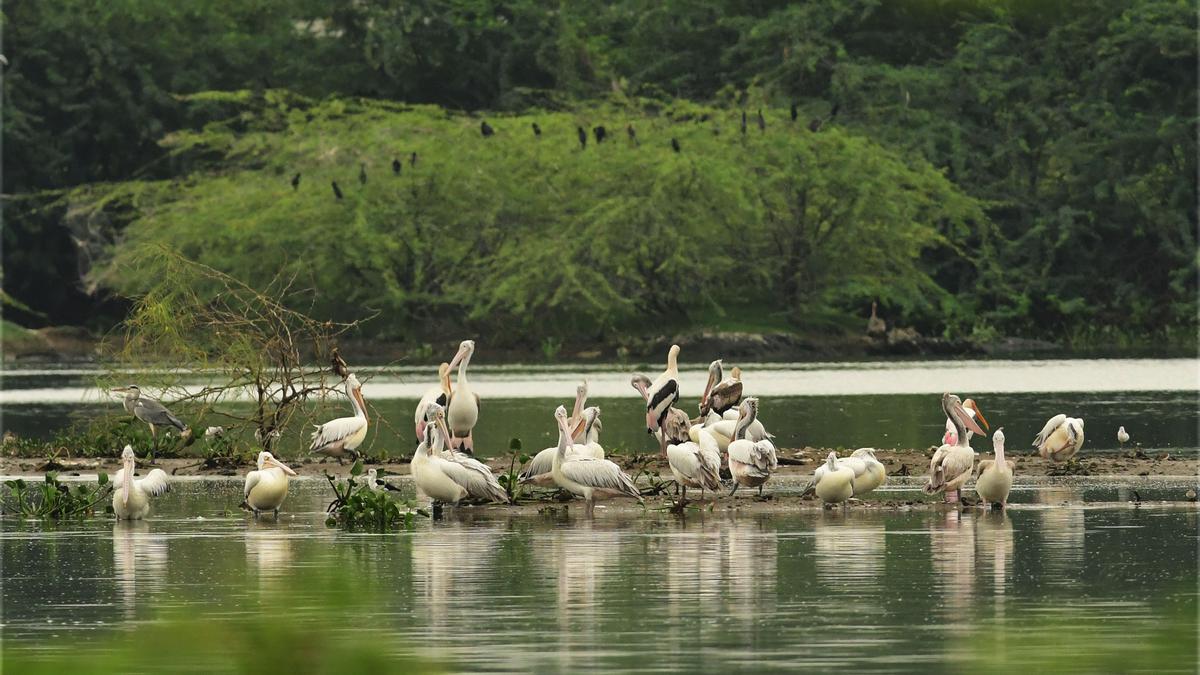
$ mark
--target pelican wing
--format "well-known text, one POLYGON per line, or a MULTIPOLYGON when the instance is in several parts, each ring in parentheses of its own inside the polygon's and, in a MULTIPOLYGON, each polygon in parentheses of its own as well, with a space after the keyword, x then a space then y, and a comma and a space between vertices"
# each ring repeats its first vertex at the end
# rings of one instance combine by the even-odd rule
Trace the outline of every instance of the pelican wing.
POLYGON ((648 416, 652 414, 655 421, 663 417, 669 409, 679 398, 679 390, 677 380, 664 375, 653 385, 648 393, 647 410, 648 416))
POLYGON ((360 417, 345 417, 333 420, 322 425, 316 425, 316 429, 312 434, 312 442, 310 446, 310 451, 317 451, 335 443, 346 439, 358 432, 367 424, 366 420, 360 417))
POLYGON ((157 426, 172 426, 182 431, 186 428, 185 424, 158 401, 140 396, 134 403, 134 415, 143 421, 157 426))
POLYGON ((1033 447, 1040 448, 1054 431, 1064 423, 1067 419, 1066 415, 1061 413, 1051 418, 1035 438, 1032 444, 1033 447))
POLYGON ((466 490, 471 497, 503 502, 508 502, 508 496, 490 469, 482 463, 462 453, 452 453, 442 457, 448 461, 443 465, 443 470, 449 478, 466 490))
POLYGON ((249 495, 254 487, 259 483, 263 476, 263 471, 251 471, 247 473, 244 486, 244 498, 248 498, 249 495))
POLYGON ((711 410, 717 413, 723 413, 740 403, 743 393, 743 384, 739 381, 731 380, 727 380, 714 387, 709 396, 709 406, 711 410))
POLYGON ((576 483, 597 489, 606 489, 630 496, 640 498, 640 492, 631 479, 612 461, 589 458, 578 458, 562 464, 561 471, 565 477, 576 483))
POLYGON ((700 429, 698 435, 698 444, 702 460, 707 465, 719 476, 721 464, 722 464, 720 447, 716 437, 704 429, 700 429))
POLYGON ((147 476, 137 481, 138 486, 143 490, 152 496, 157 496, 168 491, 169 489, 168 475, 160 468, 155 468, 148 473, 147 476))
POLYGON ((941 464, 941 472, 943 479, 943 483, 949 483, 967 473, 971 472, 974 462, 974 451, 965 451, 963 452, 952 452, 946 454, 941 464))
POLYGON ((751 465, 762 472, 768 472, 778 466, 777 454, 774 446, 768 439, 757 442, 747 441, 730 443, 728 450, 730 458, 743 464, 751 465))
POLYGON ((981 460, 978 464, 976 469, 973 475, 977 478, 982 475, 988 470, 995 465, 994 460, 981 460))
POLYGON ((536 476, 542 475, 551 472, 553 465, 554 456, 557 451, 557 447, 544 449, 535 455, 523 468, 519 477, 522 483, 532 480, 536 476))
POLYGON ((672 468, 685 478, 696 483, 709 490, 717 490, 720 486, 718 473, 719 466, 710 465, 705 459, 699 446, 691 441, 685 443, 669 445, 667 449, 668 460, 672 468))

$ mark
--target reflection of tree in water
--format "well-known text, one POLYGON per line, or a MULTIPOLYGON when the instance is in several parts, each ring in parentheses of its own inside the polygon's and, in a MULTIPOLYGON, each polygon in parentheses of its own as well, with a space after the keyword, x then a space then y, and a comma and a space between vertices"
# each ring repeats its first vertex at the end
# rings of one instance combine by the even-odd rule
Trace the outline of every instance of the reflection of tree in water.
POLYGON ((1081 501, 1080 490, 1062 487, 1056 487, 1035 491, 1035 501, 1046 506, 1040 511, 1042 548, 1041 562, 1047 584, 1074 585, 1079 584, 1079 572, 1083 565, 1085 550, 1085 512, 1081 506, 1067 504, 1081 501))
POLYGON ((143 520, 132 521, 117 521, 113 528, 114 579, 121 595, 125 619, 130 622, 127 626, 132 627, 135 619, 140 589, 143 603, 148 606, 146 597, 165 588, 168 562, 167 537, 151 534, 149 523, 143 520))

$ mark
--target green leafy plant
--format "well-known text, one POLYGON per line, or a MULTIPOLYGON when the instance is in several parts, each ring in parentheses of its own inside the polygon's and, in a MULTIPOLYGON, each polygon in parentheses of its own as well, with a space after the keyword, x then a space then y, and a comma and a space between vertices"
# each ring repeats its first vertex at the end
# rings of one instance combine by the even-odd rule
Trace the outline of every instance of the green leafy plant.
POLYGON ((60 482, 54 472, 47 472, 42 483, 29 483, 19 478, 4 482, 9 489, 9 499, 4 502, 4 513, 11 513, 28 518, 61 519, 84 516, 93 514, 98 506, 111 492, 108 475, 100 473, 96 484, 77 484, 73 486, 60 482))
POLYGON ((391 496, 388 490, 381 488, 373 491, 365 481, 360 483, 358 479, 363 473, 362 461, 356 461, 350 471, 350 477, 341 481, 326 472, 325 476, 335 494, 327 509, 326 526, 382 532, 400 529, 413 529, 417 515, 427 515, 410 502, 399 502, 391 496))
POLYGON ((514 502, 521 496, 521 488, 519 480, 520 467, 530 460, 530 456, 521 452, 523 444, 519 438, 512 438, 509 443, 510 457, 510 463, 507 471, 497 476, 497 480, 505 490, 510 500, 514 502))

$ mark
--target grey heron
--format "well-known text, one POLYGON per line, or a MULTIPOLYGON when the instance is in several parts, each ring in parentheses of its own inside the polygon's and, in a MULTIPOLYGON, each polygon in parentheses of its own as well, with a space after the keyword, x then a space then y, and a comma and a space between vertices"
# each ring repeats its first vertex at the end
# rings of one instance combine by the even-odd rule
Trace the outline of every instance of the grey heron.
POLYGON ((112 393, 121 393, 125 395, 123 403, 125 410, 149 425, 152 436, 156 438, 156 426, 173 427, 178 429, 183 437, 188 428, 181 420, 157 400, 142 395, 140 389, 136 384, 112 389, 112 393))

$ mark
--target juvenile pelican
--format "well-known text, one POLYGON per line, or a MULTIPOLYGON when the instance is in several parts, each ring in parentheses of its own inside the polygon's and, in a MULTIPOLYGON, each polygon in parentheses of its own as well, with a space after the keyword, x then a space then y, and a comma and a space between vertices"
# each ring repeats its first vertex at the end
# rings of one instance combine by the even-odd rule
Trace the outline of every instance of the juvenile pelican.
POLYGON ((452 390, 449 375, 451 369, 448 363, 444 362, 439 365, 438 385, 430 388, 426 391, 416 406, 414 413, 415 430, 418 441, 423 439, 426 425, 425 414, 429 403, 435 402, 445 408, 452 390))
POLYGON ((1125 429, 1124 426, 1120 426, 1117 433, 1117 439, 1121 447, 1130 440, 1130 436, 1125 429))
POLYGON ((734 487, 730 494, 734 494, 740 486, 758 487, 760 497, 763 484, 769 479, 771 472, 778 467, 776 448, 768 438, 757 441, 747 439, 747 431, 756 419, 758 410, 758 398, 745 398, 739 408, 739 418, 735 425, 732 439, 727 448, 729 469, 735 483, 734 487))
POLYGON ((125 410, 140 420, 148 424, 152 437, 156 438, 156 426, 168 426, 176 428, 182 434, 187 428, 183 422, 158 401, 142 395, 140 389, 136 384, 112 389, 112 393, 121 393, 125 394, 123 403, 125 410))
POLYGON ((700 414, 706 417, 710 411, 722 416, 728 410, 736 408, 742 399, 743 387, 740 377, 741 373, 740 368, 733 368, 730 379, 722 380, 722 360, 718 359, 712 362, 709 367, 707 382, 699 404, 700 414))
POLYGON ((588 515, 592 513, 595 501, 602 498, 626 496, 635 498, 642 502, 640 492, 631 479, 621 471, 616 464, 606 459, 580 458, 567 459, 566 454, 571 438, 570 431, 567 426, 567 414, 564 407, 559 406, 554 413, 559 429, 559 444, 554 459, 552 474, 555 481, 561 488, 584 498, 588 515))
POLYGON ((814 474, 814 488, 818 497, 827 504, 844 502, 854 495, 853 485, 855 477, 855 470, 838 459, 835 452, 830 452, 825 463, 814 474))
POLYGON ((451 461, 445 458, 442 451, 448 432, 444 431, 444 409, 436 403, 430 403, 427 409, 425 436, 418 445, 410 464, 410 472, 419 491, 434 502, 456 504, 468 495, 467 490, 452 479, 448 473, 454 470, 451 461))
POLYGON ((136 456, 131 446, 126 444, 121 457, 123 468, 117 472, 113 480, 114 492, 112 502, 113 510, 118 520, 141 520, 150 512, 149 498, 159 495, 169 490, 168 476, 162 469, 156 468, 150 471, 144 478, 139 479, 134 476, 136 456))
MULTIPOLYGON (((600 408, 593 406, 584 409, 578 424, 573 427, 569 426, 572 430, 574 443, 567 448, 567 459, 586 457, 598 459, 605 459, 605 453, 599 442, 600 419, 600 408)), ((544 449, 526 464, 520 475, 520 483, 531 483, 544 487, 552 487, 556 486, 552 473, 554 456, 557 452, 557 446, 544 449)))
POLYGON ((454 435, 446 440, 451 448, 461 448, 473 455, 473 430, 478 420, 480 405, 480 397, 471 390, 467 377, 467 369, 475 349, 475 341, 465 339, 449 365, 451 369, 458 367, 457 382, 453 392, 449 395, 446 410, 448 428, 454 435))
POLYGON ((261 451, 257 458, 257 470, 247 473, 244 486, 244 504, 253 511, 256 519, 264 511, 273 511, 276 519, 278 518, 279 508, 287 496, 289 482, 287 477, 298 475, 292 469, 278 460, 268 451, 261 451))
POLYGON ((677 408, 672 408, 668 412, 661 431, 667 438, 667 457, 669 467, 682 492, 677 508, 681 509, 687 504, 686 493, 688 487, 701 488, 703 500, 705 490, 716 491, 720 489, 720 455, 714 439, 707 432, 703 433, 710 447, 704 448, 689 439, 689 420, 686 414, 677 408))
MULTIPOLYGON (((659 429, 669 409, 678 401, 680 394, 678 380, 679 375, 677 361, 680 350, 679 345, 672 345, 669 350, 666 369, 648 388, 646 394, 646 423, 647 433, 653 433, 659 429)), ((660 435, 660 450, 665 456, 666 448, 666 438, 660 435)))
POLYGON ((945 444, 938 448, 930 462, 929 478, 924 490, 928 493, 944 492, 946 503, 958 503, 959 491, 971 476, 974 464, 975 453, 967 443, 967 430, 981 434, 985 433, 964 409, 960 399, 953 394, 945 393, 942 398, 942 408, 946 415, 954 424, 957 441, 955 445, 945 444))
POLYGON ((1049 420, 1032 443, 1041 457, 1049 459, 1054 463, 1067 461, 1075 457, 1084 443, 1084 421, 1080 418, 1070 418, 1063 414, 1058 414, 1049 420))
POLYGON ((1014 461, 1005 459, 1004 450, 1005 437, 1001 427, 993 434, 994 460, 981 460, 978 469, 978 477, 975 484, 976 491, 981 500, 989 506, 997 504, 1004 508, 1012 486, 1015 467, 1014 461))
POLYGON ((335 419, 322 425, 314 425, 317 429, 312 433, 311 452, 336 458, 341 465, 343 456, 349 454, 357 460, 357 449, 365 438, 368 430, 368 419, 365 404, 361 391, 361 385, 354 374, 350 372, 345 379, 345 393, 351 401, 355 412, 354 416, 335 419))

